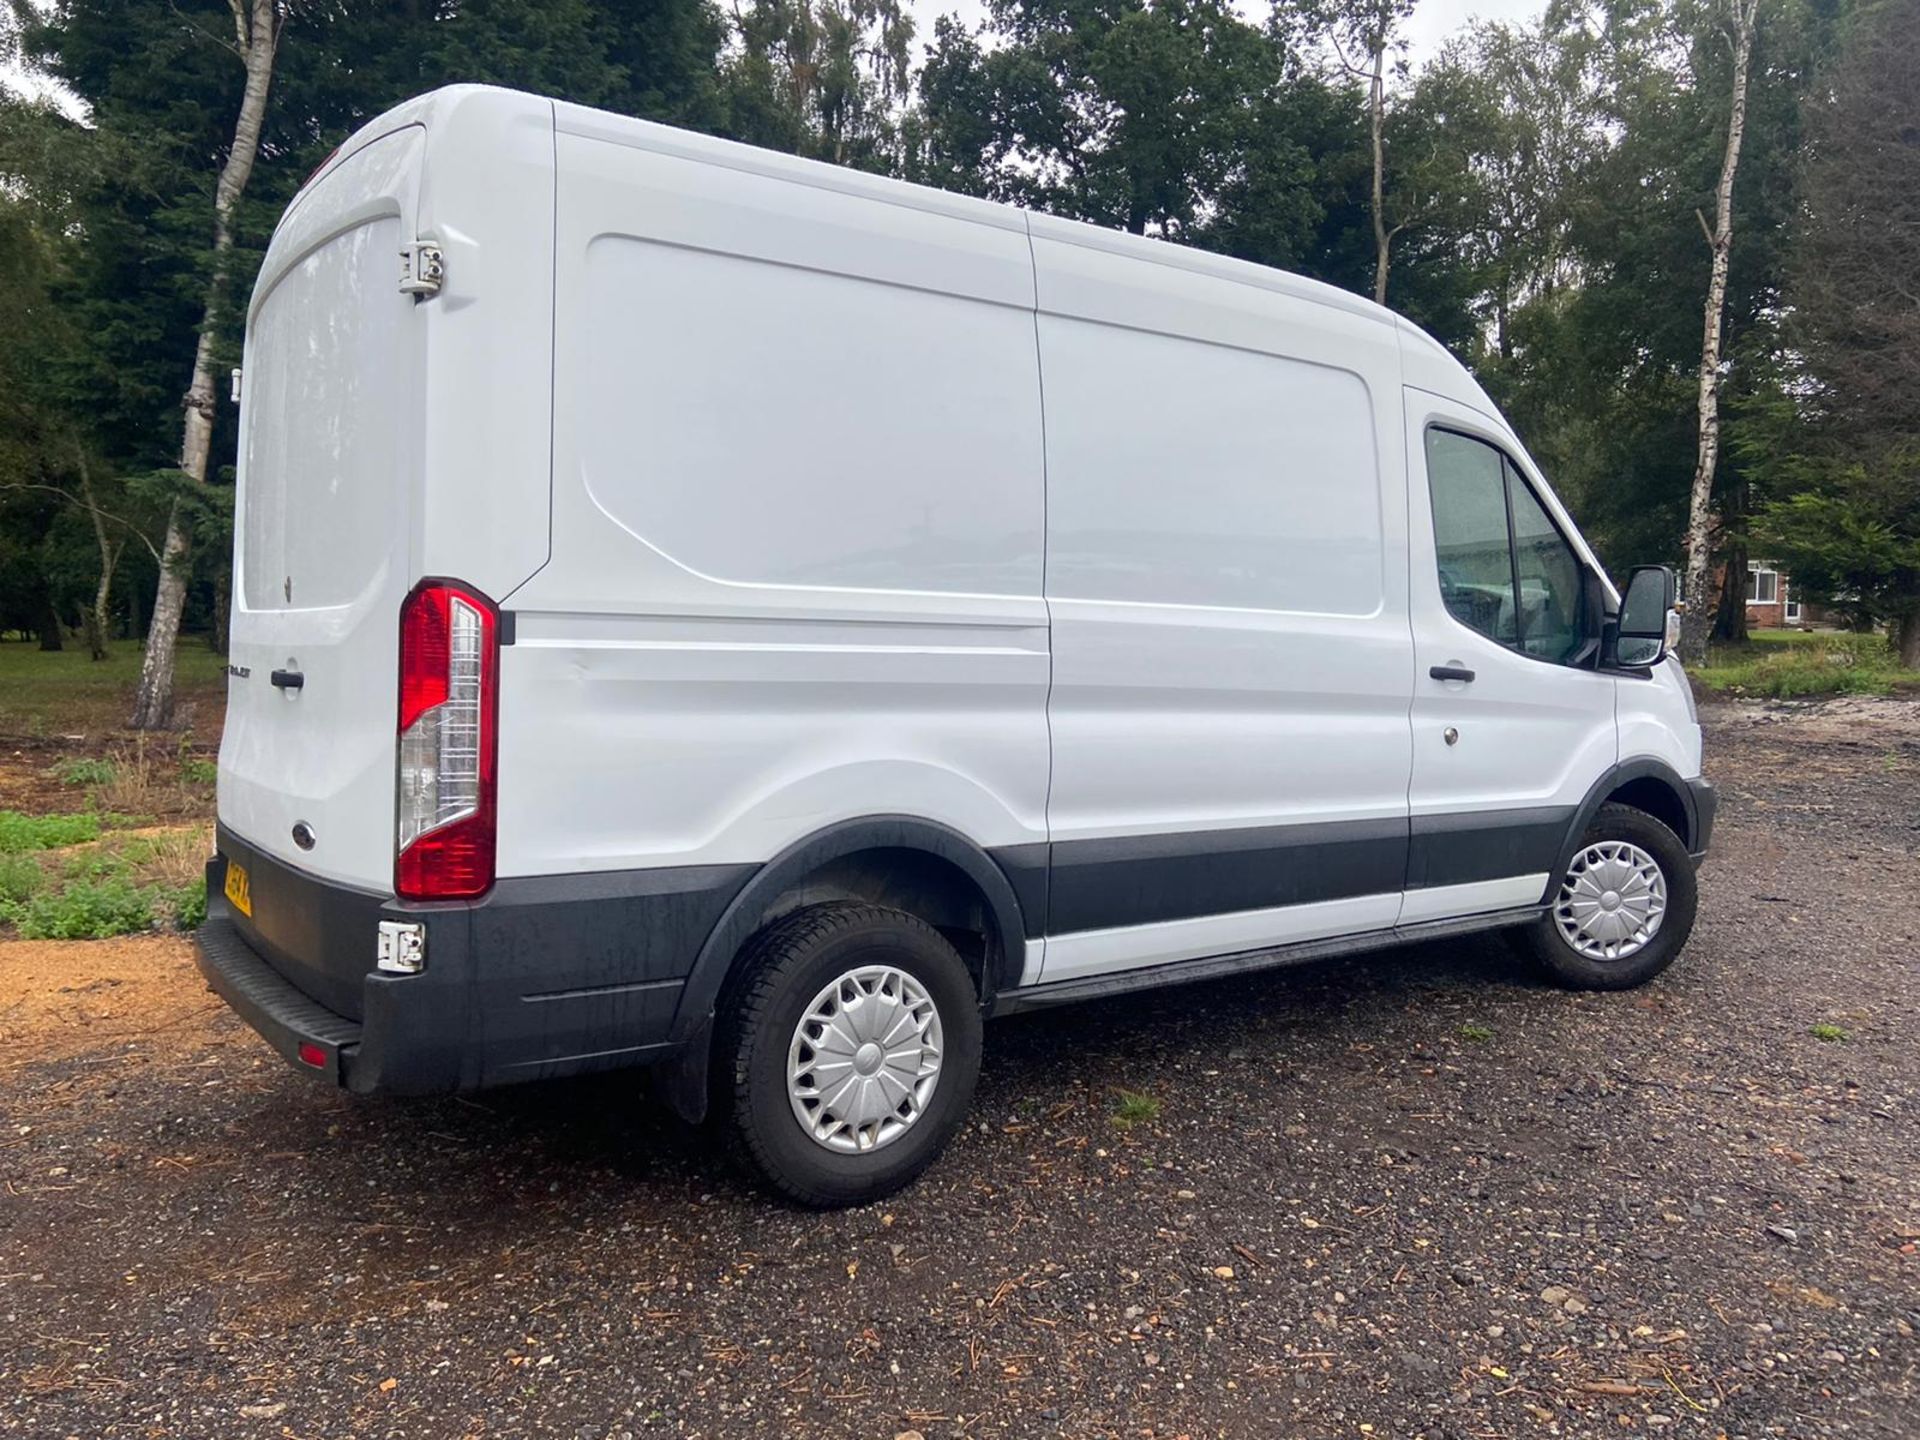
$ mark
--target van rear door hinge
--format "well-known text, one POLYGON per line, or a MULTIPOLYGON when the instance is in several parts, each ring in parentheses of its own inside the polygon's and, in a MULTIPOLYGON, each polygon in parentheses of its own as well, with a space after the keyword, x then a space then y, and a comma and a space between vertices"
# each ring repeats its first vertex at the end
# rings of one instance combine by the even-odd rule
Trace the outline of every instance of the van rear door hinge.
POLYGON ((401 249, 402 267, 399 287, 401 292, 424 298, 439 293, 444 276, 444 262, 442 250, 437 244, 417 241, 401 249))

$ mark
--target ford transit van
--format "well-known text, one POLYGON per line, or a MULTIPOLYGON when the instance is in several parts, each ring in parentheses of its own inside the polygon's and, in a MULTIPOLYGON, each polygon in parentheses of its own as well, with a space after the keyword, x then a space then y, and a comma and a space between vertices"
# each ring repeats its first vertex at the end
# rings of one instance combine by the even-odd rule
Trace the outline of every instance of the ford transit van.
POLYGON ((212 986, 292 1063, 345 1090, 420 1095, 640 1065, 681 1115, 719 1120, 750 1167, 786 1197, 823 1207, 880 1197, 929 1165, 963 1120, 989 1016, 1448 935, 1508 929, 1569 986, 1621 989, 1660 973, 1687 940, 1714 809, 1688 684, 1668 650, 1673 577, 1645 568, 1618 592, 1508 425, 1464 368, 1415 327, 1355 295, 1245 263, 516 93, 460 86, 412 101, 357 132, 301 190, 276 230, 247 313, 229 691, 201 967, 212 986))

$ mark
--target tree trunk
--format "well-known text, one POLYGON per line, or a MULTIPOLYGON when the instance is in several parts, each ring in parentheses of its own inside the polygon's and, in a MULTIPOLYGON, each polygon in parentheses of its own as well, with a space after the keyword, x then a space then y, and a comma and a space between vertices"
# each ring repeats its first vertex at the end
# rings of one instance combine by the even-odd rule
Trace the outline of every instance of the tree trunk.
POLYGON ((1719 397, 1725 298, 1732 240, 1732 196, 1744 131, 1749 65, 1759 0, 1734 0, 1734 67, 1728 134, 1716 196, 1716 220, 1708 236, 1712 257, 1705 317, 1699 388, 1699 434, 1696 469, 1691 488, 1686 546, 1687 568, 1680 654, 1686 664, 1703 660, 1713 617, 1710 588, 1714 532, 1712 500, 1720 446, 1719 397))
POLYGON ((91 520, 100 558, 100 568, 93 605, 85 615, 83 629, 91 658, 95 661, 107 660, 108 609, 114 572, 119 553, 107 534, 104 516, 98 507, 90 476, 90 465, 83 449, 75 455, 82 499, 91 520))
POLYGON ((1371 50, 1370 99, 1372 160, 1371 204, 1376 256, 1373 299, 1378 304, 1385 305, 1388 289, 1390 237, 1384 214, 1384 60, 1386 48, 1384 33, 1371 50))
POLYGON ((1712 638, 1720 643, 1745 644, 1749 639, 1746 617, 1746 593, 1748 570, 1748 558, 1745 543, 1735 543, 1728 551, 1712 638))
MULTIPOLYGON (((216 330, 221 317, 233 241, 233 211, 249 179, 257 155, 279 33, 275 0, 230 0, 246 80, 232 144, 216 187, 213 262, 191 380, 183 402, 184 422, 179 470, 194 484, 205 484, 217 400, 213 371, 216 330)), ((166 729, 172 718, 174 651, 185 601, 190 540, 186 518, 177 502, 170 512, 156 593, 130 725, 140 730, 166 729)))
POLYGON ((54 653, 63 651, 62 627, 54 604, 50 598, 43 601, 39 620, 36 628, 39 649, 43 652, 54 653))
POLYGON ((1920 669, 1920 608, 1908 612, 1901 617, 1896 627, 1895 638, 1900 664, 1908 669, 1920 669))

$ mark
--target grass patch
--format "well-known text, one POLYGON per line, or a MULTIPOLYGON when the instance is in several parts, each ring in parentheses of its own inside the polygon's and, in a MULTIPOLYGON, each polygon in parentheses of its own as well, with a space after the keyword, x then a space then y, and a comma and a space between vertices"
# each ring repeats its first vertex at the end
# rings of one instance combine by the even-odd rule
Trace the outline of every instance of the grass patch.
POLYGON ((214 762, 189 753, 185 740, 172 744, 140 735, 131 745, 117 750, 107 779, 88 790, 89 804, 105 813, 133 816, 190 815, 205 814, 209 809, 217 767, 214 762))
MULTIPOLYGON (((91 661, 83 645, 72 645, 59 652, 42 652, 33 641, 0 642, 0 732, 42 737, 119 731, 125 726, 138 677, 143 649, 140 641, 111 641, 107 660, 91 661)), ((179 723, 195 725, 204 732, 217 732, 225 695, 225 657, 212 652, 203 636, 188 636, 177 646, 175 712, 179 723)))
POLYGON ((1475 1023, 1468 1023, 1459 1027, 1459 1035, 1464 1039, 1473 1043, 1488 1043, 1494 1038, 1494 1032, 1488 1027, 1475 1023))
POLYGON ((152 887, 138 886, 125 874, 112 874, 73 880, 57 888, 42 888, 23 901, 0 904, 0 914, 13 924, 23 939, 100 939, 148 930, 154 925, 156 894, 152 887))
POLYGON ((1849 1037, 1848 1031, 1836 1024, 1821 1022, 1811 1026, 1809 1032, 1812 1037, 1824 1043, 1838 1043, 1847 1041, 1849 1037))
POLYGON ((1114 1126, 1122 1130, 1128 1130, 1139 1124, 1150 1123, 1158 1118, 1162 1111, 1162 1101, 1144 1093, 1121 1089, 1117 1091, 1117 1100, 1110 1118, 1114 1126))
POLYGON ((133 831, 101 832, 97 816, 36 817, 41 838, 47 833, 46 821, 86 821, 92 824, 68 845, 0 854, 0 925, 11 926, 24 939, 96 939, 166 927, 185 931, 205 921, 204 864, 212 842, 206 824, 133 831))
POLYGON ((1783 699, 1832 694, 1888 694, 1899 684, 1920 682, 1920 673, 1903 668, 1885 636, 1836 632, 1755 631, 1747 645, 1711 647, 1705 665, 1689 673, 1702 688, 1718 694, 1783 699))
POLYGON ((0 854, 0 907, 23 903, 40 890, 46 882, 45 872, 33 856, 25 854, 0 854))
POLYGON ((98 838, 102 828, 101 818, 94 814, 33 816, 11 811, 0 811, 0 855, 57 848, 89 842, 98 838))

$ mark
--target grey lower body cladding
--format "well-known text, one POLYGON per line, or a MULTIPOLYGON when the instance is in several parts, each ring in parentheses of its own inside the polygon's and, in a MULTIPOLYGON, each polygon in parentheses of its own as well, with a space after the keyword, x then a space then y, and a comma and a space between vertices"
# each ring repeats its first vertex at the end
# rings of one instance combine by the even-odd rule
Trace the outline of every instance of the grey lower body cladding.
MULTIPOLYGON (((199 937, 198 962, 210 985, 282 1053, 354 1091, 414 1094, 463 1090, 587 1071, 677 1061, 676 1104, 691 1115, 701 1111, 714 986, 687 983, 724 923, 779 878, 780 862, 502 879, 482 901, 416 905, 325 881, 277 862, 222 826, 208 872, 209 918, 199 937), (425 927, 427 967, 417 975, 389 975, 374 968, 380 921, 405 920, 425 927), (247 867, 253 913, 241 916, 222 898, 228 863, 247 867)), ((1556 877, 1613 777, 1582 805, 1020 846, 979 860, 1005 876, 1009 898, 1000 945, 1016 963, 1022 939, 1541 873, 1556 877)), ((989 1001, 996 1013, 1529 921, 1547 902, 1546 892, 1530 907, 1022 989, 1010 974, 989 1001)), ((1707 846, 1716 805, 1712 787, 1698 781, 1673 786, 1684 809, 1682 841, 1696 857, 1707 846)), ((875 831, 897 845, 897 820, 875 831)))
POLYGON ((703 866, 577 876, 504 879, 482 901, 411 905, 319 879, 280 864, 222 826, 208 871, 209 915, 199 937, 198 964, 212 987, 284 1054, 297 1061, 303 1043, 324 1062, 303 1061, 355 1091, 412 1094, 452 1091, 656 1061, 672 1049, 669 1035, 690 961, 755 866, 703 866), (424 925, 426 969, 411 976, 375 970, 377 924, 386 918, 424 925), (222 895, 229 861, 248 868, 252 916, 239 915, 222 895))

